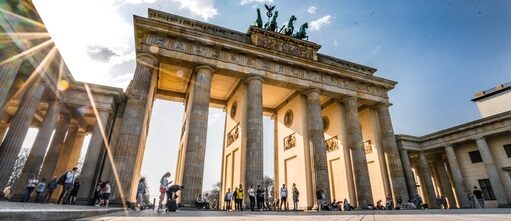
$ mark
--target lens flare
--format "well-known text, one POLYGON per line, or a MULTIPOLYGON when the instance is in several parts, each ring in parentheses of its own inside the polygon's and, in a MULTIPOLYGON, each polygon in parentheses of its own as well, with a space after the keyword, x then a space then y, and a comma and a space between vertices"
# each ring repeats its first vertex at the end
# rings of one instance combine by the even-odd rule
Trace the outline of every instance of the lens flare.
POLYGON ((59 91, 66 91, 70 86, 69 82, 65 80, 61 80, 58 82, 58 86, 57 87, 59 91))

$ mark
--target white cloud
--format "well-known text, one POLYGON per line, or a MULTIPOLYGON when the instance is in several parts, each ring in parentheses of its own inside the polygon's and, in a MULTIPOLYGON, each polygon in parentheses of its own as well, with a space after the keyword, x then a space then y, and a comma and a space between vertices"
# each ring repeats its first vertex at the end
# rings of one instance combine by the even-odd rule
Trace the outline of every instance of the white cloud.
POLYGON ((274 0, 241 0, 240 3, 242 5, 248 4, 251 3, 274 3, 274 0))
POLYGON ((313 6, 309 7, 310 8, 306 11, 310 14, 315 14, 317 9, 315 6, 313 6))
POLYGON ((374 56, 378 54, 381 48, 381 46, 377 46, 372 52, 371 55, 374 56))
POLYGON ((310 29, 311 31, 315 31, 319 30, 326 25, 330 24, 334 18, 334 17, 330 15, 326 15, 316 20, 310 22, 310 29))
POLYGON ((338 46, 338 41, 335 39, 333 42, 334 47, 335 46, 338 46))
POLYGON ((120 1, 130 4, 139 4, 146 3, 150 4, 155 2, 159 0, 115 0, 120 2, 122 2, 120 1))
POLYGON ((172 0, 173 2, 178 3, 180 4, 179 8, 180 10, 185 9, 196 15, 200 16, 201 17, 205 20, 207 20, 214 17, 218 14, 218 10, 214 7, 214 3, 213 0, 172 0))

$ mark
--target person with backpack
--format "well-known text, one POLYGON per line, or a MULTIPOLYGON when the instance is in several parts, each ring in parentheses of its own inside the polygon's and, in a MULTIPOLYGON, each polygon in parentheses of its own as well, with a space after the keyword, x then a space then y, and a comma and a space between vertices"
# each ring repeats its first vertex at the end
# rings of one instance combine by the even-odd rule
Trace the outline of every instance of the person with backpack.
POLYGON ((78 167, 74 167, 71 171, 68 171, 58 179, 58 184, 63 186, 63 189, 61 193, 57 202, 57 204, 68 204, 67 200, 71 191, 73 188, 74 183, 76 179, 78 167), (64 202, 62 202, 62 199, 64 199, 64 202))
POLYGON ((49 202, 54 191, 57 187, 57 178, 55 175, 49 183, 48 181, 47 188, 47 192, 45 200, 46 203, 49 202))
POLYGON ((47 180, 43 179, 37 184, 35 191, 36 193, 36 197, 35 202, 40 204, 42 196, 44 194, 46 187, 46 181, 47 180))

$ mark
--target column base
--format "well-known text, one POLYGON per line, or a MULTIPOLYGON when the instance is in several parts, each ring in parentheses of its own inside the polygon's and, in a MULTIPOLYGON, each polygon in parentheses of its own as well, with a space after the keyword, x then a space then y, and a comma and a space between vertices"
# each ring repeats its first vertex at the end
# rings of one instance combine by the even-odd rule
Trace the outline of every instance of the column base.
POLYGON ((500 204, 499 203, 498 208, 510 208, 511 206, 511 204, 500 204))

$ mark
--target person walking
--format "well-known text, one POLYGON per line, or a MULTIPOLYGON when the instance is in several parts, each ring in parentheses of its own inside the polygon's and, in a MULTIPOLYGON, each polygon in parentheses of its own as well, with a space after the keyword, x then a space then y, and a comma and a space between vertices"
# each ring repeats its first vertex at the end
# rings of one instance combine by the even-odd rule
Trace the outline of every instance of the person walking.
POLYGON ((230 188, 229 187, 226 193, 225 192, 224 201, 225 205, 223 206, 225 207, 224 210, 229 211, 231 210, 231 202, 233 197, 233 193, 232 193, 230 188))
POLYGON ((253 186, 254 185, 251 185, 248 191, 250 203, 250 207, 251 211, 255 211, 255 202, 256 192, 253 186))
POLYGON ((468 190, 467 191, 467 197, 469 201, 470 205, 470 208, 475 208, 475 197, 472 191, 468 190))
POLYGON ((46 188, 46 181, 47 180, 43 179, 37 184, 37 186, 35 190, 36 194, 35 203, 40 203, 46 188))
POLYGON ((264 203, 264 191, 259 184, 257 187, 256 193, 257 203, 257 210, 263 211, 264 203))
POLYGON ((37 178, 37 176, 32 176, 28 181, 28 182, 25 189, 25 194, 22 200, 22 202, 27 202, 29 201, 34 190, 39 182, 37 178))
POLYGON ((485 208, 484 196, 483 195, 482 191, 477 188, 477 186, 474 186, 473 194, 477 200, 480 206, 480 208, 485 208))
POLYGON ((58 183, 61 185, 63 185, 63 189, 58 199, 57 204, 63 203, 61 204, 65 204, 69 203, 65 200, 69 198, 68 197, 72 189, 76 178, 78 167, 74 167, 71 171, 67 171, 60 179, 59 177, 58 183), (64 202, 62 202, 62 199, 64 199, 64 202))
POLYGON ((66 201, 68 201, 70 205, 71 203, 72 205, 76 204, 77 198, 77 194, 80 188, 80 185, 79 180, 77 177, 73 185, 73 188, 70 193, 69 199, 66 201))
POLYGON ((287 210, 288 210, 288 206, 287 201, 288 192, 287 188, 285 184, 284 183, 280 189, 280 193, 281 199, 279 208, 282 210, 282 205, 284 205, 284 209, 287 210))
POLYGON ((293 196, 292 194, 293 200, 293 210, 297 210, 298 208, 299 196, 299 192, 297 188, 295 183, 293 183, 292 190, 293 196))
POLYGON ((163 202, 166 194, 167 188, 167 186, 171 183, 168 179, 170 178, 171 174, 170 172, 166 172, 162 177, 160 180, 160 195, 159 199, 158 212, 162 212, 163 210, 163 202))
POLYGON ((143 196, 145 193, 146 186, 145 183, 145 178, 143 177, 141 178, 140 179, 137 187, 136 198, 136 202, 133 209, 135 209, 135 207, 137 207, 142 210, 143 196))
POLYGON ((47 188, 47 192, 45 200, 46 203, 50 201, 53 193, 57 187, 57 178, 55 175, 49 183, 48 181, 47 188))

